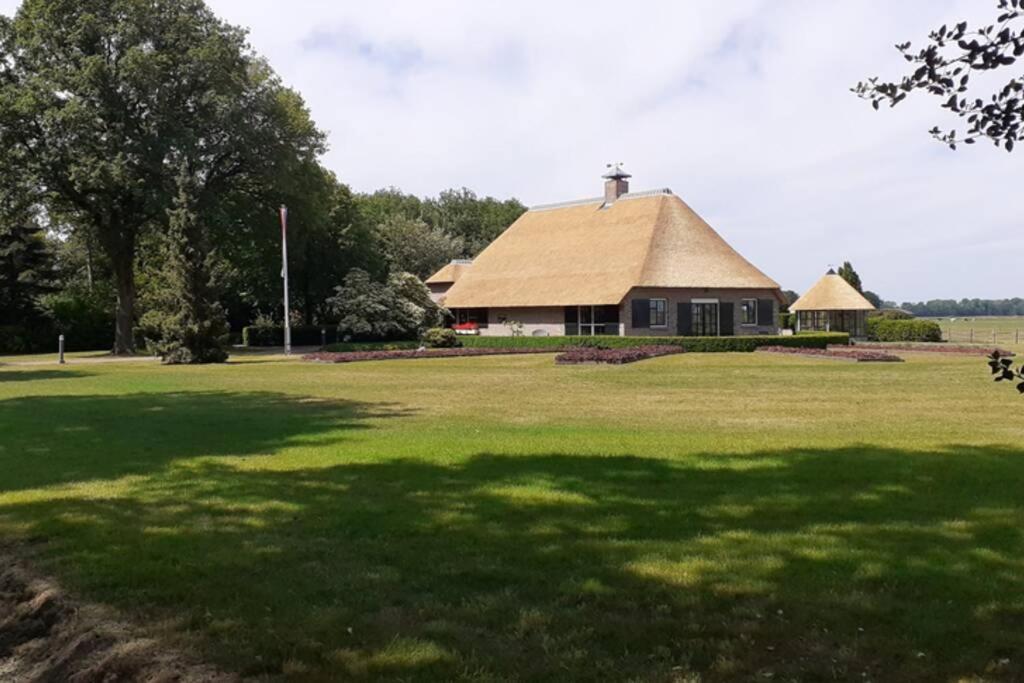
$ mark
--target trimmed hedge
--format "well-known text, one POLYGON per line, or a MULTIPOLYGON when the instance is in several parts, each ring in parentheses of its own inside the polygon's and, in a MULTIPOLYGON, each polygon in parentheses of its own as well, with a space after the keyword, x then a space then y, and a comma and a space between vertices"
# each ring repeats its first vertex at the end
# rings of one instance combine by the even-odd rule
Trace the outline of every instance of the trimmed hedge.
POLYGON ((751 352, 762 346, 782 346, 794 348, 825 348, 829 345, 844 345, 849 343, 849 335, 845 333, 814 333, 788 336, 761 335, 722 337, 657 337, 637 336, 631 337, 597 336, 526 337, 472 336, 460 337, 464 346, 470 348, 546 348, 555 351, 570 347, 589 346, 600 346, 608 348, 624 348, 655 345, 674 345, 683 347, 687 352, 751 352))
POLYGON ((334 353, 341 353, 371 351, 416 350, 424 344, 418 341, 394 341, 392 342, 340 342, 329 344, 324 348, 324 351, 334 353))
MULTIPOLYGON (((242 329, 242 346, 266 347, 271 346, 284 346, 284 326, 247 326, 242 329)), ((338 341, 337 326, 330 325, 324 326, 311 326, 304 325, 291 327, 291 343, 295 346, 322 346, 322 330, 326 329, 328 342, 338 341)))
MULTIPOLYGON (((666 337, 566 336, 537 337, 517 336, 459 336, 460 340, 465 348, 517 348, 546 349, 553 352, 578 347, 628 348, 640 346, 663 345, 681 346, 688 352, 751 352, 762 346, 781 346, 793 348, 825 348, 830 345, 849 345, 849 335, 845 333, 807 333, 793 336, 776 336, 770 335, 731 337, 666 337)), ((398 341, 394 342, 342 342, 327 345, 325 351, 338 352, 414 349, 423 345, 418 341, 398 341)))
POLYGON ((875 341, 904 342, 942 342, 942 333, 940 325, 932 320, 914 319, 888 319, 876 317, 867 318, 867 330, 868 338, 875 341))

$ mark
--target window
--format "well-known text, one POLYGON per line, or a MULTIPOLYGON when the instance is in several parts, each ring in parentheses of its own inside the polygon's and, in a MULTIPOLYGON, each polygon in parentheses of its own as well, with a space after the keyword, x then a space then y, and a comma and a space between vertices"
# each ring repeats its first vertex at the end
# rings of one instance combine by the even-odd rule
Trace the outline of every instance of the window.
POLYGON ((465 324, 472 323, 476 324, 479 328, 483 329, 488 327, 488 309, 484 308, 476 309, 458 309, 454 310, 456 324, 465 324))
POLYGON ((578 334, 586 336, 608 335, 619 336, 619 306, 573 306, 565 308, 566 335, 578 334))
POLYGON ((650 299, 650 327, 667 327, 667 311, 668 305, 666 299, 650 299))
POLYGON ((743 299, 741 305, 741 325, 756 325, 758 321, 757 316, 758 303, 756 299, 743 299))

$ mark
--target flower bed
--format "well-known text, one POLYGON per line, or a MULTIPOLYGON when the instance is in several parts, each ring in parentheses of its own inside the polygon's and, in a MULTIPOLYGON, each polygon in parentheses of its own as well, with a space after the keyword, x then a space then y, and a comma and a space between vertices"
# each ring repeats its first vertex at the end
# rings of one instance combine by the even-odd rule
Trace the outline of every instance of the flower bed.
POLYGON ((499 349, 475 348, 427 348, 429 349, 356 351, 342 352, 317 352, 303 356, 303 360, 328 363, 344 363, 364 361, 421 358, 440 358, 478 356, 536 354, 541 353, 552 353, 550 349, 517 349, 513 348, 499 349))
POLYGON ((677 346, 663 345, 651 345, 622 348, 610 348, 578 347, 569 349, 555 357, 556 364, 564 365, 571 364, 603 363, 620 365, 660 356, 682 353, 683 349, 677 346))
MULTIPOLYGON (((882 342, 857 342, 854 347, 873 350, 888 351, 907 351, 941 353, 967 355, 982 355, 987 356, 992 354, 994 350, 999 352, 1001 357, 1011 357, 1015 355, 1012 351, 1001 349, 993 349, 993 347, 974 345, 959 345, 944 343, 905 343, 897 342, 890 343, 882 342)), ((849 347, 836 347, 829 344, 828 349, 849 347)))
POLYGON ((821 358, 845 360, 857 362, 903 362, 903 359, 895 355, 876 350, 859 349, 845 346, 833 347, 827 349, 776 347, 762 347, 757 350, 758 353, 770 353, 785 354, 821 358))

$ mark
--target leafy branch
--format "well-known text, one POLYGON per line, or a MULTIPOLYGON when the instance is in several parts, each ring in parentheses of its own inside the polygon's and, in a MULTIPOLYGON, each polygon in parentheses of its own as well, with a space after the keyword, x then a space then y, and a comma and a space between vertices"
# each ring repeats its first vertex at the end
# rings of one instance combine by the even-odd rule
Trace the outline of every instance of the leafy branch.
POLYGON ((897 82, 881 82, 875 77, 859 83, 851 90, 861 98, 869 101, 877 111, 884 102, 893 108, 914 91, 924 91, 943 99, 941 107, 951 111, 967 121, 966 137, 959 138, 956 129, 945 131, 936 126, 929 131, 933 137, 955 150, 958 143, 973 144, 980 138, 986 138, 1011 153, 1016 143, 1024 139, 1024 75, 1013 77, 1001 88, 985 97, 971 96, 969 90, 972 74, 1013 66, 1024 53, 1024 0, 998 0, 999 14, 993 24, 970 31, 967 22, 960 22, 951 28, 945 25, 929 34, 929 44, 915 53, 909 41, 895 46, 907 62, 917 66, 914 71, 897 82))
POLYGON ((1008 381, 1013 382, 1018 381, 1016 389, 1024 396, 1024 365, 1014 368, 1012 360, 1008 357, 1003 357, 997 349, 989 357, 989 366, 996 382, 1008 381))

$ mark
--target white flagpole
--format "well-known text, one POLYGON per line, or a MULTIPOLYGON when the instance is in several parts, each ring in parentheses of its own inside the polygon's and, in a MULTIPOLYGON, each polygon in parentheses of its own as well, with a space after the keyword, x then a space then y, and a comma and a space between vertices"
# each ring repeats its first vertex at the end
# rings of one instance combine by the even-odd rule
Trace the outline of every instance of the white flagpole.
POLYGON ((282 247, 282 270, 281 275, 283 279, 284 287, 284 338, 285 354, 291 355, 291 341, 290 318, 288 274, 287 241, 287 228, 288 210, 286 206, 282 205, 280 210, 282 247))

